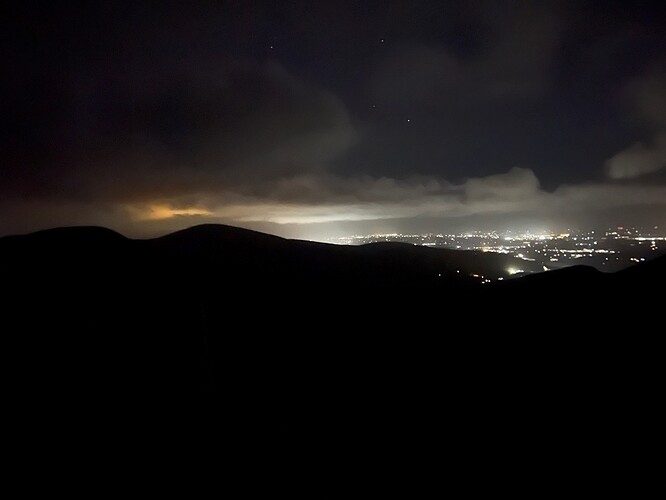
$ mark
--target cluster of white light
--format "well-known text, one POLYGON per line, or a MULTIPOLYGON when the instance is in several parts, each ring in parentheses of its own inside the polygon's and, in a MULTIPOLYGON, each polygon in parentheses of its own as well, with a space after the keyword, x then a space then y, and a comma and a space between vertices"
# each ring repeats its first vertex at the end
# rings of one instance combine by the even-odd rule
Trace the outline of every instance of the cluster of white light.
POLYGON ((633 228, 620 228, 600 232, 590 231, 573 233, 567 232, 557 233, 546 231, 542 232, 508 233, 501 235, 494 231, 490 232, 474 231, 456 234, 431 233, 417 234, 387 233, 378 233, 370 235, 355 235, 343 238, 336 238, 334 242, 346 244, 360 244, 381 241, 400 241, 428 247, 436 247, 487 252, 511 255, 524 261, 535 262, 540 260, 554 262, 591 258, 601 254, 615 254, 614 258, 605 257, 604 261, 612 260, 617 261, 624 260, 636 262, 641 256, 631 257, 631 251, 627 251, 628 255, 619 256, 625 251, 609 249, 607 244, 616 241, 636 242, 636 247, 643 245, 643 249, 660 250, 656 243, 666 241, 665 236, 652 236, 653 232, 643 233, 633 228))

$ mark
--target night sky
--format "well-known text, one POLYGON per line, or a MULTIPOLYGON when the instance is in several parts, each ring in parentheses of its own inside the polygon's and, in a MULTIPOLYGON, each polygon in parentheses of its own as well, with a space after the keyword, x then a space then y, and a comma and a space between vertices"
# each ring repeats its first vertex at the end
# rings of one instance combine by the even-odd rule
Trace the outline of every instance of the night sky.
POLYGON ((0 235, 64 225, 100 224, 134 236, 149 236, 205 222, 227 223, 292 237, 320 239, 354 233, 443 231, 465 229, 548 229, 604 227, 617 224, 666 225, 666 2, 635 1, 305 1, 69 2, 21 2, 0 9, 1 99, 0 235))

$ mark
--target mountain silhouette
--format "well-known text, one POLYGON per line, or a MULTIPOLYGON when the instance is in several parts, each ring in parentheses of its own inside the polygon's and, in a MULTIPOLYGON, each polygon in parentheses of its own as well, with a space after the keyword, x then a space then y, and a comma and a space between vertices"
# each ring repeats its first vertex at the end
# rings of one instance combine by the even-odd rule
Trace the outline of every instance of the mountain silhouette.
MULTIPOLYGON (((523 404, 527 395, 550 390, 562 383, 582 399, 577 383, 593 372, 610 373, 617 362, 647 381, 657 368, 645 346, 654 342, 662 321, 659 291, 666 276, 664 256, 612 275, 581 266, 500 281, 510 267, 526 268, 530 263, 504 255, 439 249, 395 243, 343 246, 286 239, 230 226, 202 225, 154 239, 134 240, 100 227, 63 228, 0 238, 0 266, 3 288, 2 328, 15 398, 40 408, 69 407, 118 416, 149 409, 161 415, 224 408, 239 421, 258 423, 267 411, 345 412, 352 408, 414 408, 434 414, 442 395, 459 407, 475 407, 480 399, 491 405, 523 404)), ((479 419, 478 412, 460 418, 479 419)))

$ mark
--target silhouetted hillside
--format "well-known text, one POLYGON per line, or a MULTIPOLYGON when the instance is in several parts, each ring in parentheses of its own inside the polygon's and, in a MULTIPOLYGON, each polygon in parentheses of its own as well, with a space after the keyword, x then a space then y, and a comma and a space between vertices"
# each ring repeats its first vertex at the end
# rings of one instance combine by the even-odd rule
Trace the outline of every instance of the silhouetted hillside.
POLYGON ((662 321, 657 299, 665 277, 664 257, 611 276, 582 266, 509 280, 508 269, 527 264, 504 255, 437 249, 400 244, 374 244, 357 247, 295 241, 228 226, 202 225, 152 240, 133 240, 102 228, 65 228, 0 239, 0 269, 3 279, 3 336, 12 360, 13 389, 18 396, 45 406, 82 405, 108 412, 153 408, 182 413, 231 404, 238 418, 253 420, 264 412, 289 407, 324 409, 327 405, 384 406, 397 401, 425 409, 442 390, 459 403, 481 397, 500 405, 499 387, 509 387, 500 404, 560 381, 573 379, 591 369, 605 369, 622 351, 637 372, 651 378, 652 363, 636 363, 635 338, 658 331, 662 321))

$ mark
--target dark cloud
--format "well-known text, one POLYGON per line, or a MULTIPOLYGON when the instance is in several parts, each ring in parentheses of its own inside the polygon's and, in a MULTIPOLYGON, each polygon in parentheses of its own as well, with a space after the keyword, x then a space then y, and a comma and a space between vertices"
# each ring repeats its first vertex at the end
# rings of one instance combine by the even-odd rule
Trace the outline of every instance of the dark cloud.
POLYGON ((453 54, 447 52, 444 48, 412 44, 406 44, 395 48, 378 64, 370 80, 370 92, 380 105, 384 106, 391 103, 397 103, 401 106, 428 105, 432 103, 433 99, 439 100, 439 96, 443 89, 449 91, 458 90, 463 83, 465 77, 463 67, 453 54))
POLYGON ((633 81, 629 86, 628 94, 632 109, 640 121, 644 123, 648 131, 649 136, 647 140, 638 141, 615 155, 606 162, 607 171, 609 176, 614 179, 631 179, 656 172, 666 167, 666 71, 660 68, 651 71, 646 75, 633 81))
POLYGON ((476 102, 511 99, 526 100, 540 96, 552 82, 552 75, 562 36, 563 24, 557 9, 544 3, 540 4, 520 3, 510 10, 496 2, 490 2, 477 9, 476 25, 467 28, 485 30, 485 35, 479 42, 476 50, 472 55, 461 52, 460 48, 448 41, 441 44, 393 43, 387 49, 374 70, 371 80, 371 92, 378 101, 385 105, 389 103, 400 106, 427 105, 450 106, 464 98, 463 104, 467 106, 476 102))
MULTIPOLYGON (((277 63, 258 64, 235 62, 201 68, 195 73, 184 71, 169 74, 161 67, 145 68, 140 80, 117 73, 112 81, 105 81, 102 75, 92 75, 82 88, 82 76, 77 75, 70 84, 78 89, 69 100, 61 103, 63 132, 58 132, 58 139, 68 148, 62 157, 45 157, 44 162, 59 161, 58 170, 47 164, 27 167, 39 171, 51 171, 52 192, 43 195, 104 199, 120 201, 124 198, 185 195, 211 185, 224 186, 259 178, 267 180, 321 168, 326 161, 347 147, 354 135, 345 106, 332 94, 297 80, 277 63)), ((12 186, 14 194, 20 194, 21 187, 31 188, 32 178, 22 175, 23 186, 12 186)))
POLYGON ((630 86, 630 94, 638 112, 643 119, 655 125, 666 126, 666 70, 662 69, 653 72, 645 77, 633 82, 630 86))

